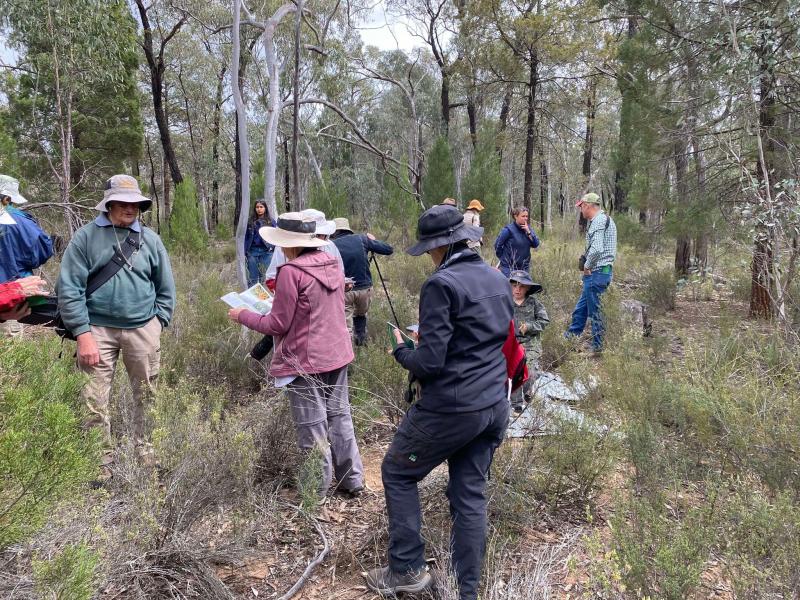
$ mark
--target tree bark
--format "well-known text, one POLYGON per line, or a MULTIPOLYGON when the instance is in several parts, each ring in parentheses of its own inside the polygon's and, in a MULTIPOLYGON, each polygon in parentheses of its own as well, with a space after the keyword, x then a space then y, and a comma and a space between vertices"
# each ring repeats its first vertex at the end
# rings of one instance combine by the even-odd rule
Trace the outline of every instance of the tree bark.
POLYGON ((173 183, 177 185, 184 180, 180 170, 174 150, 163 100, 164 90, 164 74, 165 70, 164 51, 167 43, 180 29, 186 20, 186 16, 182 17, 174 26, 170 32, 162 39, 157 54, 154 50, 152 30, 148 15, 149 7, 145 8, 143 0, 135 0, 141 18, 143 29, 143 40, 142 47, 149 67, 150 75, 151 93, 156 121, 163 150, 173 183))
POLYGON ((300 46, 302 15, 304 0, 297 0, 295 31, 294 50, 293 96, 293 117, 292 140, 292 170, 295 195, 295 203, 298 210, 302 210, 304 203, 301 196, 299 172, 299 156, 298 152, 299 140, 299 82, 300 60, 300 46))
POLYGON ((219 173, 217 167, 219 160, 219 148, 221 128, 222 105, 224 86, 224 80, 227 69, 227 65, 223 62, 218 76, 214 108, 214 114, 212 124, 212 160, 214 167, 212 179, 211 214, 211 223, 215 230, 219 222, 219 201, 220 197, 219 182, 219 173))
POLYGON ((535 149, 536 127, 536 98, 538 83, 538 58, 537 51, 535 48, 530 50, 529 70, 528 93, 527 105, 526 142, 524 172, 523 205, 531 210, 532 186, 532 178, 533 164, 535 149))
MULTIPOLYGON (((757 135, 759 149, 759 156, 756 166, 757 179, 759 183, 759 190, 765 206, 771 211, 772 205, 772 178, 776 146, 772 131, 775 125, 776 102, 774 93, 775 77, 773 68, 770 63, 770 53, 765 42, 758 50, 760 58, 758 112, 759 128, 757 135)), ((773 231, 760 223, 756 227, 753 256, 751 266, 751 291, 749 309, 750 316, 771 319, 776 313, 777 287, 774 275, 774 255, 775 241, 773 231)))
POLYGON ((269 81, 268 114, 265 135, 264 197, 272 216, 277 214, 276 195, 277 143, 278 126, 283 105, 280 84, 281 69, 277 59, 277 54, 274 37, 276 27, 285 16, 296 10, 296 6, 292 4, 285 4, 278 8, 266 23, 261 38, 265 53, 265 58, 267 65, 267 74, 269 81))
MULTIPOLYGON (((622 212, 628 210, 627 197, 631 174, 631 126, 633 105, 636 101, 632 81, 633 74, 627 71, 623 71, 617 75, 618 86, 622 97, 620 112, 620 121, 616 165, 614 179, 613 211, 622 212)), ((630 15, 628 19, 627 38, 629 42, 636 35, 638 28, 638 21, 636 16, 630 15)))
POLYGON ((290 157, 288 143, 288 139, 285 138, 282 145, 283 151, 284 167, 283 171, 284 187, 284 203, 285 211, 290 212, 292 211, 291 187, 290 182, 290 157))
POLYGON ((473 150, 476 146, 478 137, 477 132, 477 111, 475 103, 475 90, 472 86, 467 96, 467 109, 471 142, 472 142, 473 150))
MULTIPOLYGON (((582 166, 583 190, 588 192, 591 182, 594 135, 597 89, 597 81, 596 77, 591 77, 587 91, 586 108, 586 126, 584 140, 584 149, 582 166)), ((582 213, 579 213, 578 223, 580 233, 585 234, 588 224, 588 220, 584 217, 582 213)))
POLYGON ((549 182, 549 177, 548 168, 541 144, 538 144, 538 156, 540 168, 540 203, 540 221, 541 231, 544 232, 547 224, 547 205, 549 182))
POLYGON ((246 259, 244 249, 244 241, 247 225, 250 191, 250 168, 249 145, 247 133, 246 110, 243 99, 238 75, 240 71, 241 40, 240 35, 241 7, 242 0, 233 0, 232 59, 231 74, 237 76, 232 76, 233 99, 236 107, 237 125, 237 137, 239 144, 241 167, 238 171, 241 175, 241 198, 235 232, 237 259, 237 273, 240 287, 244 289, 247 283, 246 268, 246 259))
MULTIPOLYGON (((673 154, 675 169, 676 193, 678 203, 686 203, 688 195, 688 185, 687 178, 688 162, 686 152, 686 147, 683 141, 683 136, 679 135, 678 139, 673 146, 673 154)), ((691 237, 687 234, 682 232, 677 236, 674 266, 675 272, 678 277, 686 278, 688 275, 691 263, 691 237)))
POLYGON ((501 163, 502 163, 503 153, 503 147, 505 140, 505 133, 507 129, 512 97, 512 88, 510 84, 506 88, 503 98, 499 118, 499 127, 496 145, 496 150, 501 163))

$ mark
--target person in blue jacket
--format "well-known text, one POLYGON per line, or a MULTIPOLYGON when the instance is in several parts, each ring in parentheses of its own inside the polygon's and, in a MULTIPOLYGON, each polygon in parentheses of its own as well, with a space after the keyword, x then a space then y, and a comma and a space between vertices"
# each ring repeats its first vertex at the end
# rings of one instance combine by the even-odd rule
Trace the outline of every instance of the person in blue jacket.
POLYGON ((530 271, 531 248, 539 248, 540 240, 530 226, 528 221, 529 213, 528 209, 523 206, 514 208, 512 212, 513 222, 506 225, 502 230, 495 242, 495 255, 500 259, 499 268, 507 278, 511 271, 519 270, 530 271))
POLYGON ((255 203, 246 233, 244 246, 248 273, 248 288, 261 280, 271 261, 275 247, 265 242, 258 232, 261 227, 268 226, 275 226, 275 221, 270 218, 266 202, 262 199, 258 199, 255 203))
POLYGON ((486 482, 494 453, 501 443, 509 420, 506 359, 502 351, 513 316, 513 300, 507 280, 467 245, 482 238, 483 228, 464 224, 462 214, 452 206, 437 205, 424 212, 418 223, 417 244, 406 251, 413 256, 428 253, 437 269, 422 285, 419 304, 419 343, 415 350, 404 345, 396 329, 394 359, 417 378, 422 392, 401 423, 384 458, 381 470, 388 515, 389 535, 388 566, 373 569, 366 574, 367 587, 385 596, 426 591, 433 583, 424 558, 425 543, 421 534, 421 510, 417 484, 439 465, 447 461, 449 473, 448 496, 452 522, 451 540, 452 564, 456 574, 460 600, 476 600, 486 542, 487 515, 486 482))
POLYGON ((341 254, 346 278, 352 281, 345 282, 352 285, 352 289, 346 288, 345 301, 345 310, 348 327, 354 342, 358 346, 365 345, 367 336, 367 315, 371 301, 373 284, 370 270, 369 257, 370 252, 383 255, 390 255, 394 252, 392 246, 375 238, 373 234, 355 234, 350 227, 348 219, 344 218, 335 218, 336 230, 331 239, 341 254))
POLYGON ((34 218, 17 207, 28 202, 19 192, 19 181, 13 178, 5 175, 0 175, 0 283, 9 281, 32 275, 34 270, 44 264, 53 254, 53 246, 51 238, 43 232, 34 218))

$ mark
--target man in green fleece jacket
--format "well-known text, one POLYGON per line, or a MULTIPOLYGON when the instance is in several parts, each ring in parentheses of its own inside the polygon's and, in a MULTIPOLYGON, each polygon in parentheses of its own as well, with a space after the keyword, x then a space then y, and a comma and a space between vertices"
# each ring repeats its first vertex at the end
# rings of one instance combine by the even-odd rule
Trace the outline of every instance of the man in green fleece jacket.
POLYGON ((107 180, 103 201, 94 208, 101 213, 95 220, 78 230, 68 245, 62 260, 58 283, 59 307, 64 324, 77 339, 77 359, 79 368, 91 378, 82 393, 91 415, 89 424, 102 427, 107 443, 112 440, 108 404, 114 372, 120 352, 133 390, 132 433, 143 456, 147 451, 144 427, 144 398, 156 381, 160 362, 160 332, 170 323, 175 305, 175 287, 168 255, 159 235, 139 222, 140 211, 148 210, 153 202, 141 194, 137 181, 132 176, 116 175, 107 180), (128 236, 139 240, 139 246, 112 278, 97 289, 90 297, 86 297, 87 281, 110 261, 116 247, 120 254, 128 236))

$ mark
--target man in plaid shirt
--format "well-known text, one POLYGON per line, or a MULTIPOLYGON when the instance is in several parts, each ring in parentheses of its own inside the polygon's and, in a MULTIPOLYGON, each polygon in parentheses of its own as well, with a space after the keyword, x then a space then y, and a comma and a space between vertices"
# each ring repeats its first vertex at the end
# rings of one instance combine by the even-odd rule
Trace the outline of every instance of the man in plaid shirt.
POLYGON ((597 354, 602 350, 604 327, 601 311, 601 297, 611 283, 613 264, 616 256, 617 242, 617 231, 615 223, 602 209, 600 198, 596 193, 587 193, 575 204, 589 223, 586 234, 585 264, 583 271, 583 289, 572 315, 572 321, 564 337, 568 338, 581 335, 589 317, 592 321, 592 347, 597 354))

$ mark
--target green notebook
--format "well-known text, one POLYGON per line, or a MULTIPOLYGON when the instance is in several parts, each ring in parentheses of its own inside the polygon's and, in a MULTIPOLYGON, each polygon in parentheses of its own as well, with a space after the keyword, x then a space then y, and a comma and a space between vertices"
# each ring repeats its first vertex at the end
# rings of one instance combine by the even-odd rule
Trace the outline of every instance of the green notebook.
POLYGON ((387 332, 389 336, 392 346, 393 351, 402 345, 397 342, 394 333, 396 331, 400 331, 405 346, 411 349, 415 349, 415 344, 413 340, 400 330, 396 326, 390 322, 387 322, 387 332))

